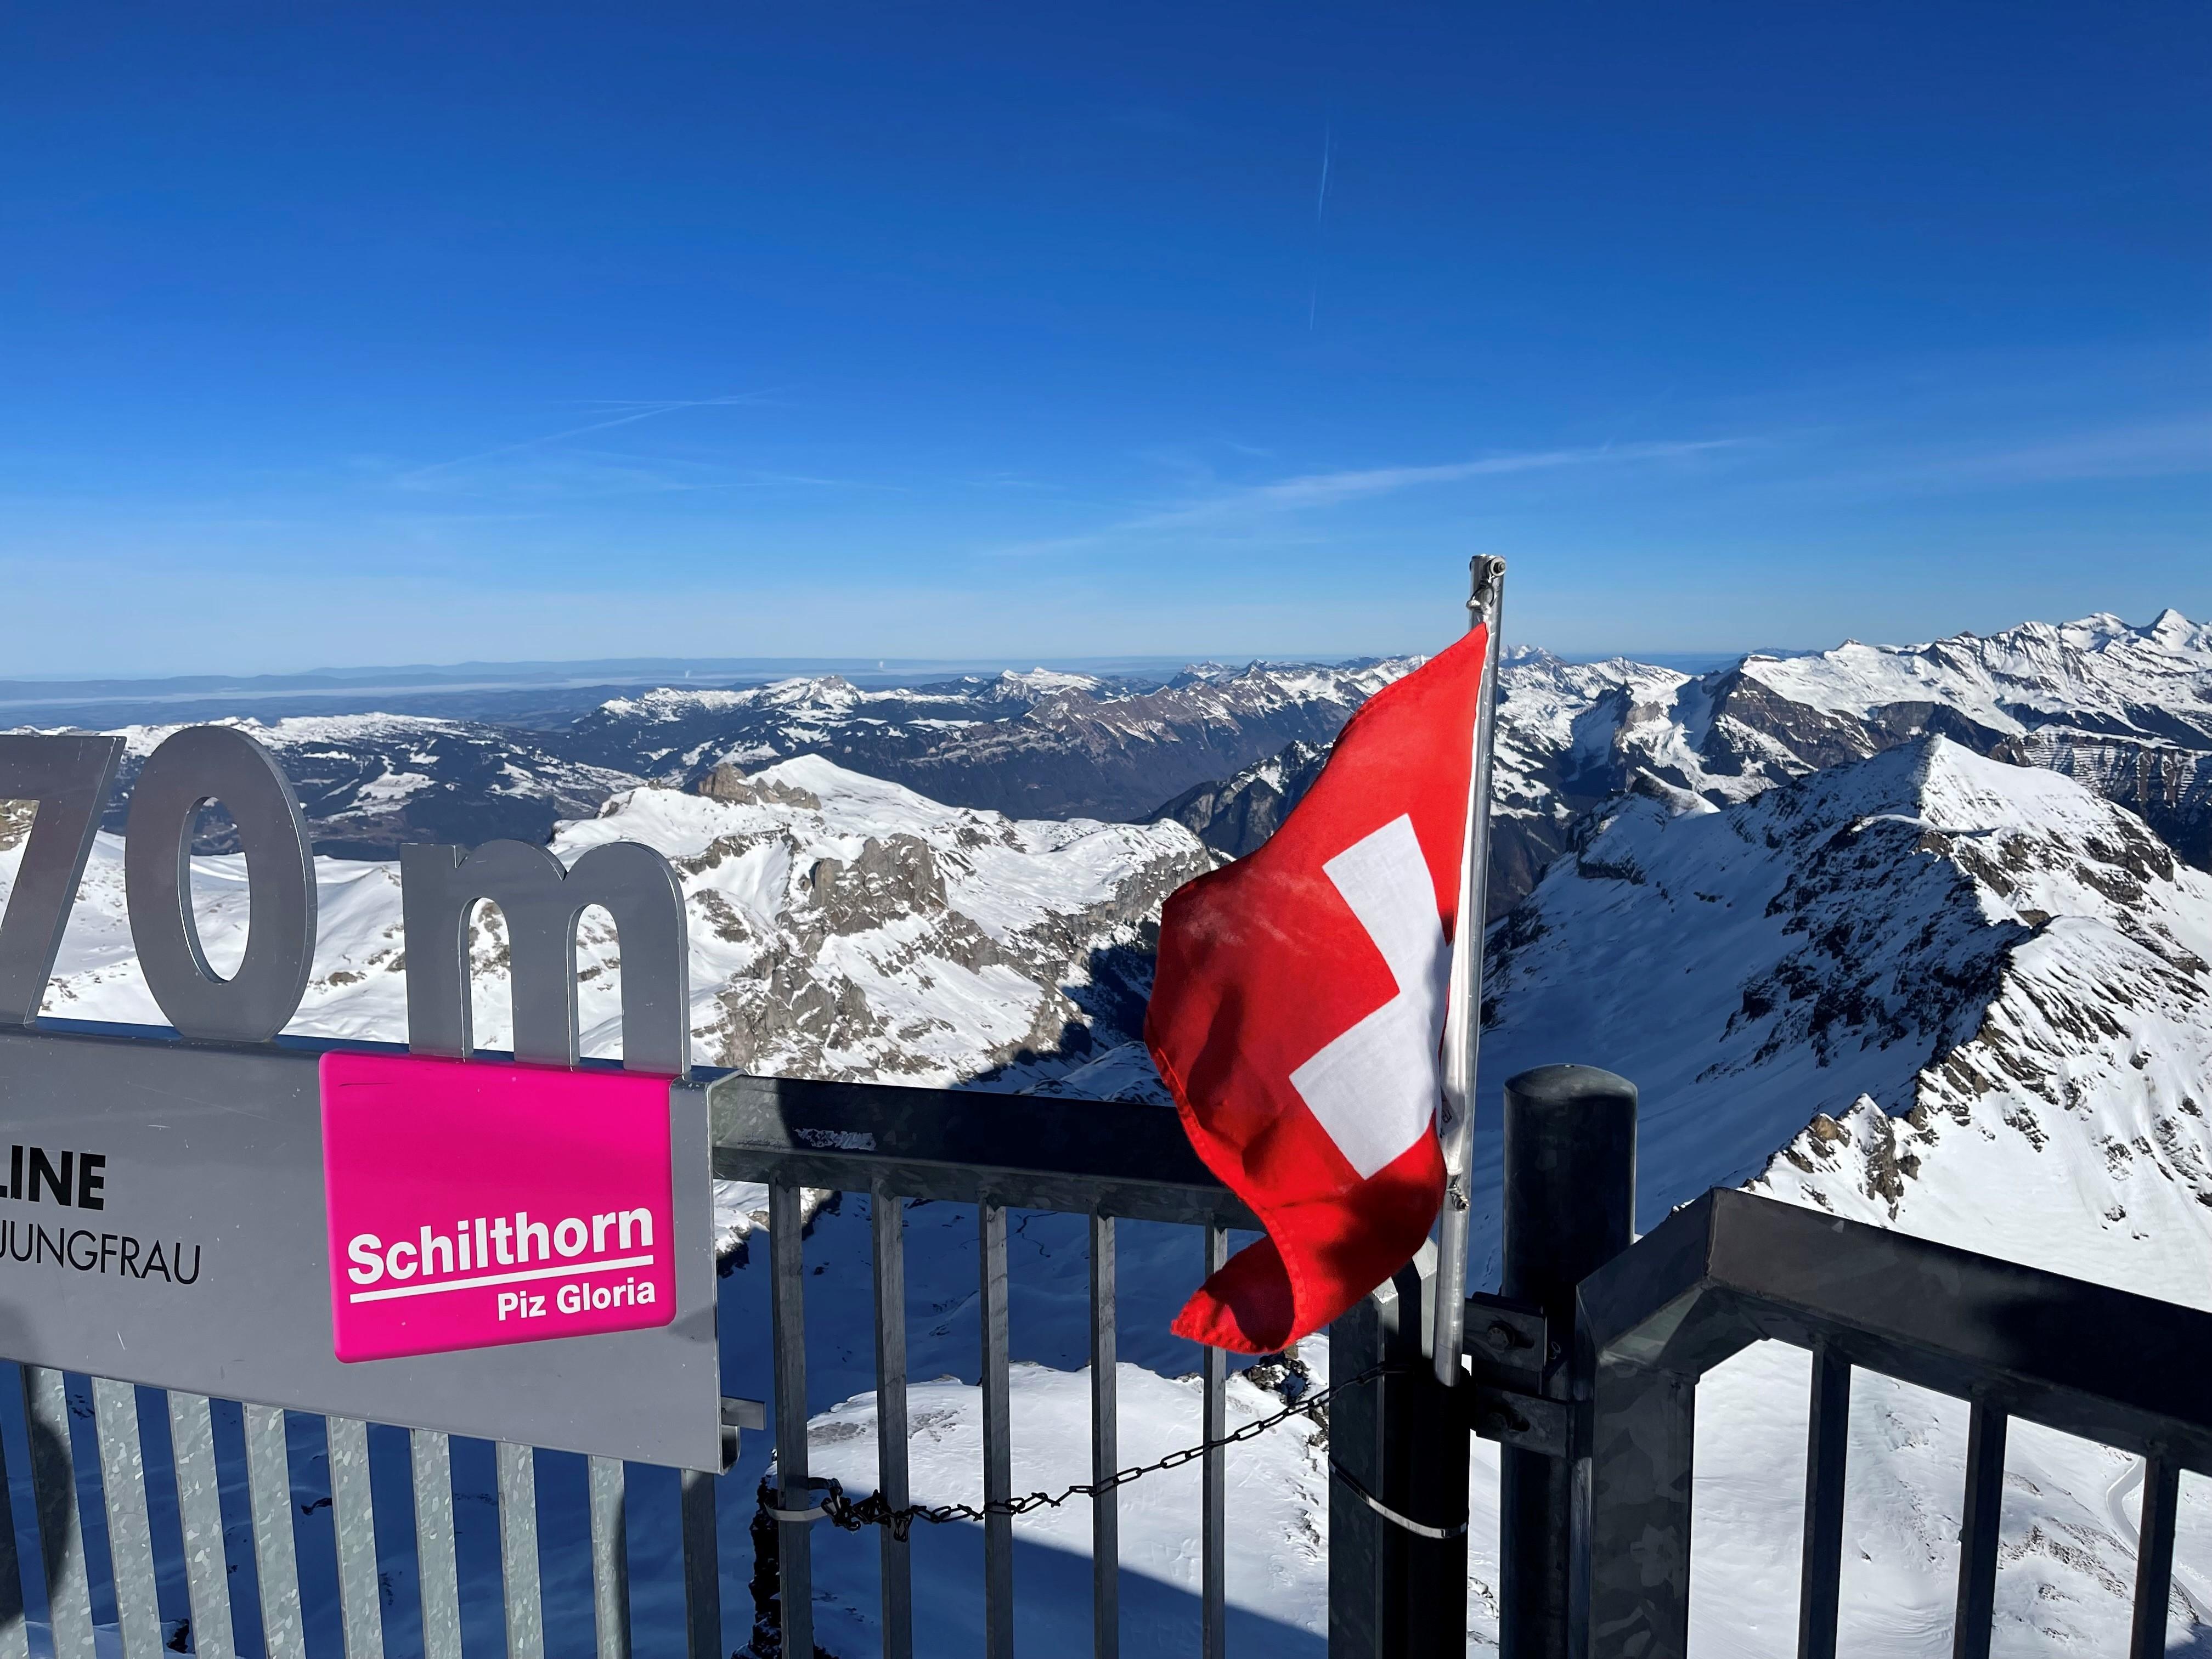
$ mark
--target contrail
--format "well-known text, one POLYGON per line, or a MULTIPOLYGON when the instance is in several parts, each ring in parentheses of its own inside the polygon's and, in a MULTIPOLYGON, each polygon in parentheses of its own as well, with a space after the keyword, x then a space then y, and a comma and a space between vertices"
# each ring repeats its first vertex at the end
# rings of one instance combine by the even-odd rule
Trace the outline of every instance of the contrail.
MULTIPOLYGON (((1316 202, 1316 229, 1318 234, 1323 222, 1333 148, 1333 125, 1325 122, 1324 142, 1316 202)), ((1319 256, 1317 252, 1316 257, 1316 270, 1310 293, 1309 331, 1314 331, 1317 318, 1319 277, 1319 256)))
POLYGON ((410 469, 404 477, 419 477, 605 429, 624 425, 689 409, 726 406, 757 402, 763 394, 747 393, 700 399, 678 400, 630 404, 617 403, 608 406, 625 409, 629 411, 572 428, 498 446, 473 454, 410 469))

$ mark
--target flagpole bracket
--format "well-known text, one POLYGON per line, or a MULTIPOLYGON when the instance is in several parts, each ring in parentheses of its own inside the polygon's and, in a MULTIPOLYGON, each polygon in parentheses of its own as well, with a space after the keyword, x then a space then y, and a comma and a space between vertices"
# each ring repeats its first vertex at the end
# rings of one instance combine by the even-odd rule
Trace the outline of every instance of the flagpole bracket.
POLYGON ((1569 1456, 1572 1404, 1523 1391, 1475 1381, 1452 1391, 1455 1400, 1462 1403, 1473 1433, 1511 1448, 1561 1459, 1569 1456))
POLYGON ((1564 1378, 1544 1311, 1535 1304, 1479 1291, 1465 1297, 1462 1345, 1464 1385, 1455 1390, 1474 1432, 1503 1444, 1552 1456, 1566 1456, 1571 1405, 1564 1397, 1564 1378))
POLYGON ((1477 622, 1486 623, 1496 617, 1500 589, 1507 562, 1504 557, 1493 555, 1476 555, 1470 561, 1470 595, 1466 605, 1477 622))

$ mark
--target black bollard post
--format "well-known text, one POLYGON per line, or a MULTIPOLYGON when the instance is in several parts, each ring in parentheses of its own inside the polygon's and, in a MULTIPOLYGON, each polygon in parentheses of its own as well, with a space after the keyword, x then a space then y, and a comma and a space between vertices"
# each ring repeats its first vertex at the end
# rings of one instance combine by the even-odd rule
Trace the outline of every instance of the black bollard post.
MULTIPOLYGON (((1573 1351, 1576 1287, 1583 1278, 1628 1248, 1633 1237, 1638 1092, 1633 1083, 1608 1072, 1584 1066, 1553 1065, 1522 1073, 1505 1083, 1504 1112, 1503 1295, 1539 1306, 1545 1314, 1555 1359, 1573 1351)), ((1569 1659, 1573 1462, 1510 1447, 1501 1455, 1500 1568, 1500 1659, 1569 1659)), ((1569 1398, 1567 1366, 1556 1365, 1547 1393, 1569 1398)))
POLYGON ((1328 1443, 1331 1468, 1328 1659, 1465 1659, 1468 1430, 1465 1417, 1435 1376, 1425 1346, 1433 1319, 1434 1249, 1423 1253, 1331 1326, 1331 1382, 1340 1385, 1379 1362, 1398 1368, 1390 1375, 1330 1402, 1328 1443))

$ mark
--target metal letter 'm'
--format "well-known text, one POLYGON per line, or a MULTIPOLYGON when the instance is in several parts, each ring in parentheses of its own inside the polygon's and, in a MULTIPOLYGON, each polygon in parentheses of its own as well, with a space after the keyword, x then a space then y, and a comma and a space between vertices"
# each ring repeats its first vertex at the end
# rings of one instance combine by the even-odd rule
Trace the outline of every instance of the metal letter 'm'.
POLYGON ((317 890, 305 822, 293 789, 266 749, 233 726, 201 726, 176 732, 156 749, 138 775, 131 794, 125 856, 127 906, 133 940, 149 990, 173 1027, 185 1037, 258 1043, 274 1036, 296 1012, 312 971, 317 924, 317 890), (239 830, 248 878, 250 921, 246 952, 236 973, 227 981, 214 971, 204 954, 191 908, 191 843, 199 806, 215 799, 227 806, 239 830))
POLYGON ((683 893, 675 872, 660 853, 636 842, 613 842, 593 848, 568 870, 547 849, 504 839, 468 851, 451 846, 409 846, 401 851, 409 1040, 415 1053, 466 1059, 473 1048, 467 935, 470 912, 479 901, 499 906, 508 939, 515 1059, 529 1062, 573 1066, 578 1060, 577 926, 583 910, 599 904, 614 918, 620 939, 623 1064, 627 1069, 679 1076, 688 1074, 690 1040, 688 931, 683 893))
POLYGON ((37 810, 4 911, 0 911, 0 1024, 28 1025, 34 1018, 50 979, 70 911, 123 750, 123 739, 111 736, 0 736, 0 800, 36 801, 37 810))

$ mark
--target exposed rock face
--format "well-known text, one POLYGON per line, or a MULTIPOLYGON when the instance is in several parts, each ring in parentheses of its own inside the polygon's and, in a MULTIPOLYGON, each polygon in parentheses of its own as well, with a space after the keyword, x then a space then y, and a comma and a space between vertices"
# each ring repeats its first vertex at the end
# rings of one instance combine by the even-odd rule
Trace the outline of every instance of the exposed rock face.
MULTIPOLYGON (((823 1078, 876 1077, 944 1085, 995 1073, 1008 1088, 1073 1068, 1139 1030, 1158 906, 1168 892, 1214 860, 1182 826, 1024 822, 943 805, 805 757, 751 775, 722 774, 716 798, 646 787, 618 795, 602 814, 562 825, 551 847, 565 861, 607 840, 639 840, 671 855, 691 913, 694 1053, 698 1063, 823 1078)), ((394 864, 320 859, 323 923, 314 977, 295 1031, 393 1040, 404 1037, 404 951, 394 864)), ((73 1017, 159 1024, 130 947, 118 840, 104 835, 96 847, 47 1009, 73 1017)), ((619 1053, 619 939, 597 910, 580 928, 581 1006, 586 1053, 619 1053)), ((204 902, 200 931, 219 967, 242 950, 246 910, 241 862, 234 854, 200 860, 194 882, 204 902)), ((495 910, 480 909, 471 926, 479 1042, 495 1049, 507 1043, 506 928, 495 910)), ((0 850, 0 902, 20 854, 0 850)))
POLYGON ((554 849, 567 858, 604 839, 644 839, 672 855, 695 917, 695 1051, 702 1061, 761 1073, 945 1083, 996 1074, 1006 1086, 1060 1072, 1136 1033, 1149 981, 1149 934, 1164 896, 1212 860, 1180 826, 1024 822, 940 804, 810 756, 746 775, 724 770, 708 776, 713 796, 649 789, 623 797, 613 812, 563 829, 554 849))
POLYGON ((2134 811, 2193 864, 2212 868, 2212 629, 2168 611, 2142 628, 2102 614, 2059 626, 2034 623, 1984 637, 1968 634, 1913 647, 1846 646, 1801 658, 1748 657, 1735 666, 1680 684, 1670 697, 1638 705, 1617 694, 1586 715, 1587 793, 1619 791, 1639 769, 1717 802, 1737 801, 1786 780, 1934 733, 1987 755, 2065 773, 2134 811))
POLYGON ((1625 800, 1493 934, 1483 1069, 1492 1079, 1565 1052, 1632 1076, 1644 1091, 1639 1181, 1648 1220, 1716 1182, 1742 1182, 1843 1214, 2182 1301, 2212 1306, 2212 878, 2181 862, 2141 820, 2061 775, 1996 762, 1932 735, 1719 809, 1686 792, 1625 800))
MULTIPOLYGON (((1687 678, 1680 673, 1621 659, 1574 665, 1543 651, 1513 647, 1502 663, 1493 783, 1494 800, 1490 914, 1501 915, 1528 891, 1567 842, 1577 817, 1614 793, 1618 784, 1609 768, 1591 765, 1583 717, 1617 699, 1631 713, 1672 695, 1687 678)), ((1327 744, 1299 741, 1226 777, 1190 789, 1156 808, 1150 817, 1182 822, 1218 852, 1238 858, 1264 842, 1303 796, 1328 760, 1327 744)))
POLYGON ((1155 809, 1147 821, 1171 819, 1187 825, 1208 846, 1232 859, 1245 855, 1269 838, 1319 775, 1330 750, 1324 746, 1297 740, 1281 750, 1224 779, 1195 787, 1155 809))

